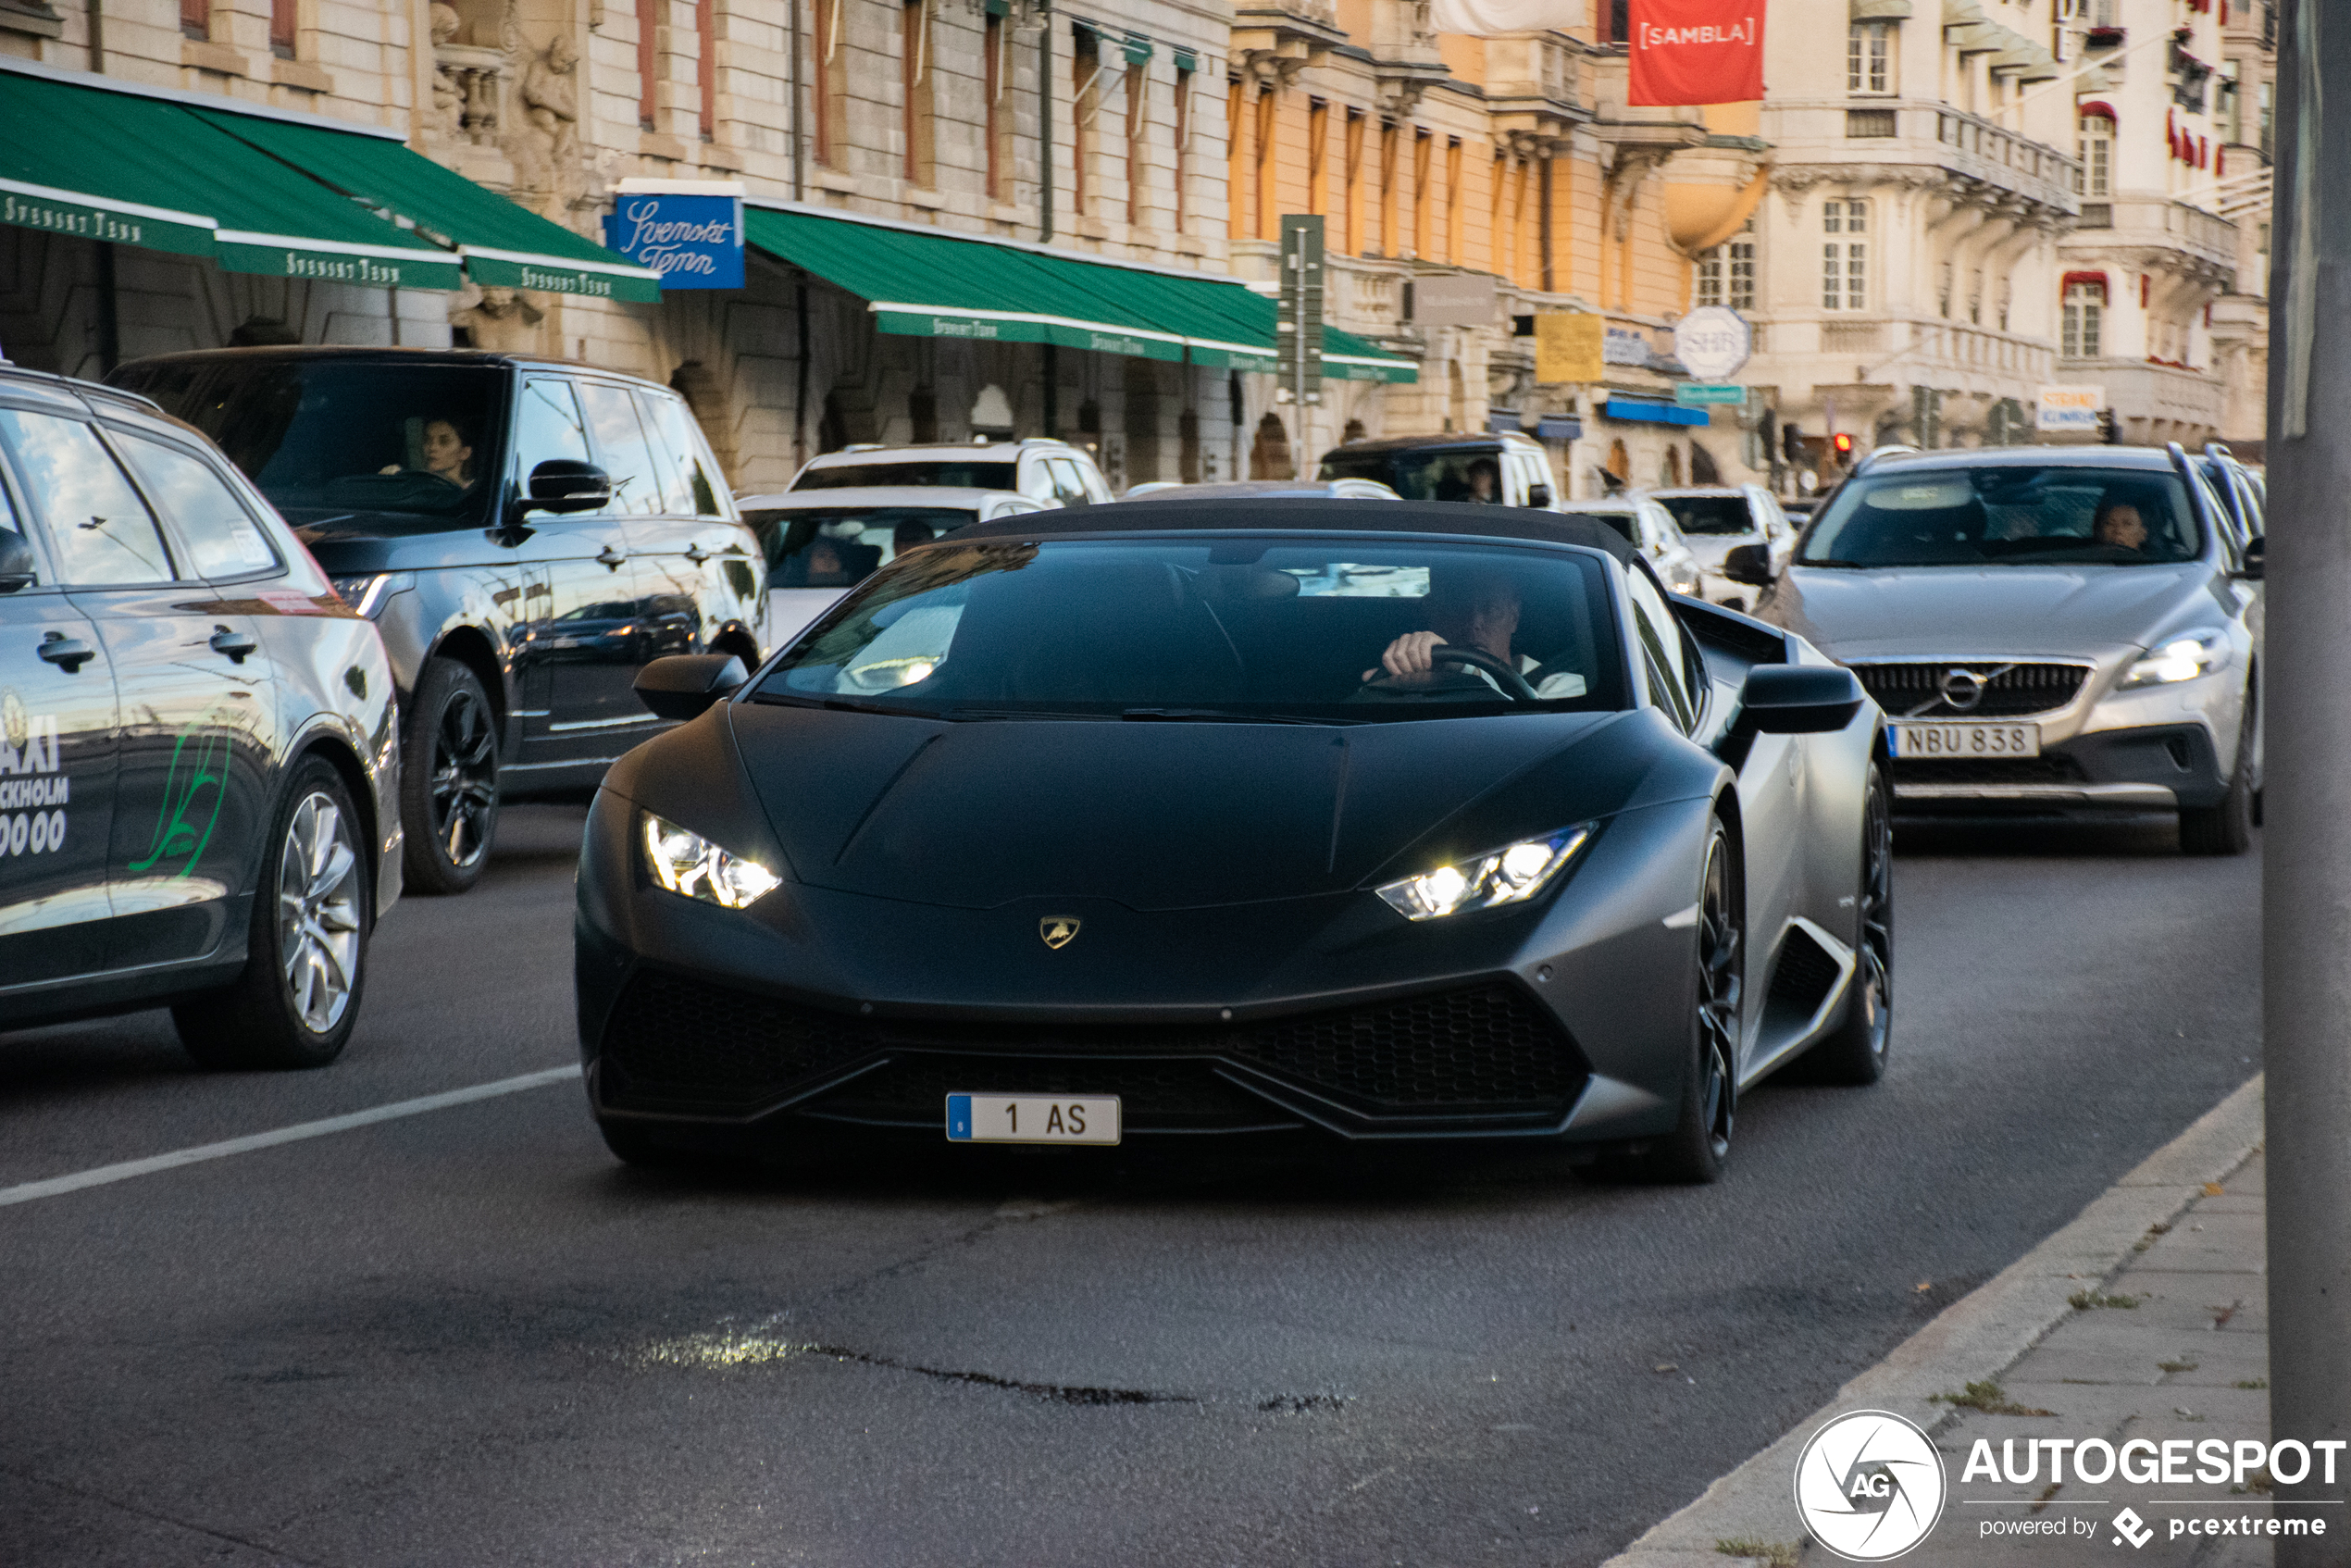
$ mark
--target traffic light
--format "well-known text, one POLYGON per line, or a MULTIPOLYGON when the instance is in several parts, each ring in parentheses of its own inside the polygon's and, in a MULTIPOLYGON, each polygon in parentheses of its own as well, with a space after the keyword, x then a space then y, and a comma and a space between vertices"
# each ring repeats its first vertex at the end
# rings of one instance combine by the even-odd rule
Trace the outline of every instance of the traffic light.
POLYGON ((1795 421, 1789 420, 1782 426, 1783 447, 1785 459, 1790 465, 1800 466, 1804 459, 1804 440, 1795 421))
POLYGON ((1832 436, 1832 444, 1835 454, 1840 465, 1849 460, 1854 451, 1854 438, 1851 434, 1840 432, 1832 436))

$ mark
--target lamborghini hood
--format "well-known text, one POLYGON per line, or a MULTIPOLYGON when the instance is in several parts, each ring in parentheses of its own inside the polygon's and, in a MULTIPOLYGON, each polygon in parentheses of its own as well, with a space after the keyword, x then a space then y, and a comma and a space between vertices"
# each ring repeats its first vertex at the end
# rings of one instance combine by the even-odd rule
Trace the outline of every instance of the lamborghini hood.
POLYGON ((1632 714, 1544 714, 1336 727, 1110 720, 951 722, 739 703, 725 708, 740 764, 797 879, 824 888, 921 903, 983 909, 1034 897, 1108 898, 1142 912, 1195 908, 1344 892, 1407 854, 1433 865, 1623 808, 1637 791, 1656 748, 1611 741, 1612 731, 1646 731, 1632 714))

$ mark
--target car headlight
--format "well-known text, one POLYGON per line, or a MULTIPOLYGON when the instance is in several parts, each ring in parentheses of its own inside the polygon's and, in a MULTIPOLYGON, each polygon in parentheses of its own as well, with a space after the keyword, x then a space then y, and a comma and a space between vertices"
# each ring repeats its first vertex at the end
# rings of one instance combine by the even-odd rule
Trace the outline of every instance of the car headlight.
POLYGON ((2183 682, 2198 678, 2225 665, 2231 653, 2225 631, 2210 629, 2187 633, 2166 641, 2129 666, 2118 689, 2124 689, 2183 682))
POLYGON ((779 885, 780 878, 755 862, 732 852, 690 830, 647 812, 642 817, 642 838, 648 867, 656 883, 671 892, 733 909, 746 908, 779 885))
POLYGON ((392 595, 414 586, 413 573, 398 572, 337 576, 330 579, 331 585, 339 596, 361 616, 372 619, 392 595))
POLYGON ((1591 827, 1584 825, 1526 840, 1379 887, 1377 894, 1410 920, 1420 921, 1524 902, 1536 896, 1559 875, 1590 838, 1591 827))

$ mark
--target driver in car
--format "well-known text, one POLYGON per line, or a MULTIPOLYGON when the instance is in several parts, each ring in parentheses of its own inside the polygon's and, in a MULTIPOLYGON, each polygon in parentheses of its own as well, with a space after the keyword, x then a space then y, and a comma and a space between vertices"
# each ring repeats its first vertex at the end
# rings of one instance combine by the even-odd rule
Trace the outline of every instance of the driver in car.
MULTIPOLYGON (((470 489, 474 481, 470 465, 474 448, 455 422, 445 418, 436 418, 427 421, 420 435, 425 472, 462 491, 470 489)), ((389 475, 404 471, 401 465, 388 465, 379 472, 389 475)))
MULTIPOLYGON (((1385 677, 1399 684, 1424 684, 1432 680, 1437 663, 1433 651, 1439 646, 1456 645, 1481 653, 1531 678, 1542 667, 1538 661, 1512 649, 1523 609, 1519 590, 1510 579, 1497 575, 1464 576, 1436 570, 1425 604, 1431 629, 1410 632, 1396 638, 1383 653, 1379 668, 1362 672, 1366 682, 1385 677)), ((1581 696, 1586 692, 1586 678, 1579 673, 1560 670, 1531 681, 1537 698, 1549 700, 1581 696)), ((1491 673, 1476 666, 1450 665, 1501 691, 1491 673)))
POLYGON ((2135 551, 2142 550, 2146 543, 2148 532, 2139 509, 2128 502, 2109 502, 2100 507, 2094 521, 2093 535, 2097 543, 2135 551))

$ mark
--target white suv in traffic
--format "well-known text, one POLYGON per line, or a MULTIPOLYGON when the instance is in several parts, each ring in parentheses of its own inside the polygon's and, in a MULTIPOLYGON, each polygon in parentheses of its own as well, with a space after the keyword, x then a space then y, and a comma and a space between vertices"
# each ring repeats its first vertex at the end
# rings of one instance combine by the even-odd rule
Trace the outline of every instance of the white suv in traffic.
POLYGON ((1019 493, 1047 507, 1110 502, 1113 495, 1090 454, 1082 448, 1056 439, 1033 438, 1019 441, 896 446, 856 444, 810 459, 794 478, 790 491, 883 487, 939 487, 1019 493))

